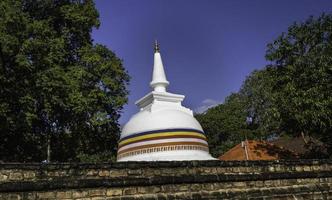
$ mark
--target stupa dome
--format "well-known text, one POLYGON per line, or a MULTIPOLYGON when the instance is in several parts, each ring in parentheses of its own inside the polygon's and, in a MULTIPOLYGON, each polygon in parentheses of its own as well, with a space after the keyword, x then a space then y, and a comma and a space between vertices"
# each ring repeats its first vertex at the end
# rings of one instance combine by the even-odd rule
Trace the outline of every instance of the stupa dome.
POLYGON ((202 128, 196 119, 189 114, 176 110, 168 109, 164 109, 166 110, 161 110, 153 112, 147 111, 146 110, 138 113, 133 116, 127 124, 123 127, 121 136, 124 137, 129 136, 133 134, 141 132, 157 130, 172 129, 194 129, 203 132, 202 128))
POLYGON ((205 160, 214 159, 209 153, 207 140, 203 130, 199 122, 195 119, 191 110, 181 105, 181 103, 185 97, 184 95, 175 94, 167 92, 166 89, 169 83, 166 78, 159 50, 157 42, 155 47, 153 76, 150 84, 153 90, 135 103, 141 109, 138 113, 132 116, 128 123, 124 126, 122 130, 118 148, 118 161, 148 161, 171 160, 205 160))

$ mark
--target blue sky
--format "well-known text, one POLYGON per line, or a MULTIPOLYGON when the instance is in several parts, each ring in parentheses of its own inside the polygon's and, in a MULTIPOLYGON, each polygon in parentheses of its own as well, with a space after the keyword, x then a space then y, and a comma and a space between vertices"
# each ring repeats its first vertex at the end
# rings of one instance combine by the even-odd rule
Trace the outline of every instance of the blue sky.
POLYGON ((151 80, 153 61, 153 43, 156 38, 160 43, 162 57, 167 77, 170 84, 168 91, 185 95, 184 105, 196 111, 201 111, 209 107, 222 102, 232 92, 238 91, 245 78, 251 71, 264 67, 267 63, 264 57, 267 44, 275 39, 295 21, 303 21, 311 15, 318 16, 323 12, 332 13, 332 0, 326 0, 194 0, 96 0, 96 6, 100 14, 101 25, 92 35, 94 42, 104 44, 113 51, 121 58, 132 79, 129 86, 130 94, 128 103, 124 108, 120 122, 122 124, 128 121, 131 115, 139 111, 133 103, 150 91, 149 84, 151 80))

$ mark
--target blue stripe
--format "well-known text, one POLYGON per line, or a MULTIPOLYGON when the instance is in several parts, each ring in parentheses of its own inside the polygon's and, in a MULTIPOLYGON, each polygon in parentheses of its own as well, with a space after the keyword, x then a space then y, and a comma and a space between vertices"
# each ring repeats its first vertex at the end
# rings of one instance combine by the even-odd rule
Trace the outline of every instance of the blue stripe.
POLYGON ((178 132, 182 131, 193 132, 199 133, 205 136, 204 132, 199 130, 193 129, 164 129, 160 130, 148 131, 135 134, 130 135, 120 139, 119 142, 123 142, 122 141, 127 139, 132 138, 139 136, 151 134, 157 133, 168 132, 178 132))

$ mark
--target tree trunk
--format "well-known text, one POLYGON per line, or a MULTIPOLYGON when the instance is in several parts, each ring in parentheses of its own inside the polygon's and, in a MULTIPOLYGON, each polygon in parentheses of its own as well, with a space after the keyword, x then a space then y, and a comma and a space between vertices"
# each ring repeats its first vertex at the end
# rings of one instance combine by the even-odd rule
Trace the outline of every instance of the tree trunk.
POLYGON ((47 162, 50 162, 51 160, 51 154, 50 139, 50 135, 48 135, 47 144, 47 162))
POLYGON ((306 145, 308 142, 305 137, 305 135, 303 131, 302 130, 301 135, 303 140, 306 145))

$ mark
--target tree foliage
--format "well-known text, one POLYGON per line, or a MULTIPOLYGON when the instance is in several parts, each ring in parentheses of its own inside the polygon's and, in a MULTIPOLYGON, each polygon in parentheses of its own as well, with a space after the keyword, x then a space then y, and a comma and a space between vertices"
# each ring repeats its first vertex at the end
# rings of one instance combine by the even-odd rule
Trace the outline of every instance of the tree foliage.
POLYGON ((93 43, 91 36, 92 29, 99 27, 98 13, 91 0, 80 1, 76 0, 39 1, 25 0, 2 0, 0 4, 0 131, 2 141, 0 145, 0 160, 11 161, 40 161, 46 159, 46 151, 49 140, 51 148, 51 156, 53 161, 67 161, 74 160, 91 155, 107 152, 113 153, 119 133, 118 119, 122 107, 127 101, 127 92, 126 88, 129 78, 119 58, 105 46, 93 43))
POLYGON ((252 126, 254 126, 261 135, 266 137, 271 134, 281 132, 280 127, 280 118, 278 110, 276 106, 276 98, 273 92, 274 77, 274 73, 272 68, 266 68, 262 70, 256 70, 251 73, 246 79, 243 84, 239 92, 246 99, 246 103, 245 108, 248 117, 252 118, 252 126))
POLYGON ((332 15, 326 15, 324 14, 317 19, 310 17, 306 22, 299 24, 296 23, 289 28, 287 34, 283 34, 276 40, 268 46, 266 58, 273 63, 269 67, 275 78, 273 81, 273 93, 276 99, 275 103, 282 121, 281 128, 295 134, 303 132, 307 134, 319 135, 326 134, 331 129, 332 115, 332 98, 331 94, 332 88, 332 15))
MULTIPOLYGON (((249 131, 254 134, 253 138, 268 138, 272 135, 278 135, 285 134, 296 137, 300 135, 304 135, 312 137, 320 141, 328 151, 325 151, 325 156, 329 156, 332 151, 332 97, 331 93, 332 89, 332 15, 324 14, 317 18, 311 17, 303 23, 295 23, 289 27, 288 32, 284 33, 273 42, 267 45, 266 59, 271 63, 261 70, 256 70, 249 75, 244 82, 239 92, 230 96, 231 97, 238 96, 240 104, 231 103, 231 98, 222 105, 209 109, 206 113, 198 115, 198 119, 206 130, 213 153, 219 149, 229 149, 228 138, 232 141, 239 141, 239 132, 249 131), (234 129, 228 129, 229 125, 236 120, 243 122, 245 116, 252 118, 252 123, 248 130, 244 130, 240 125, 234 126, 234 129), (232 108, 230 113, 226 108, 232 108)), ((313 157, 319 154, 312 154, 313 157)))
POLYGON ((200 123, 208 139, 211 154, 216 157, 224 153, 230 148, 247 138, 249 139, 259 137, 247 122, 247 117, 246 104, 247 106, 246 98, 242 95, 238 93, 234 93, 226 98, 225 103, 209 109, 204 113, 195 115, 196 118, 200 123))

